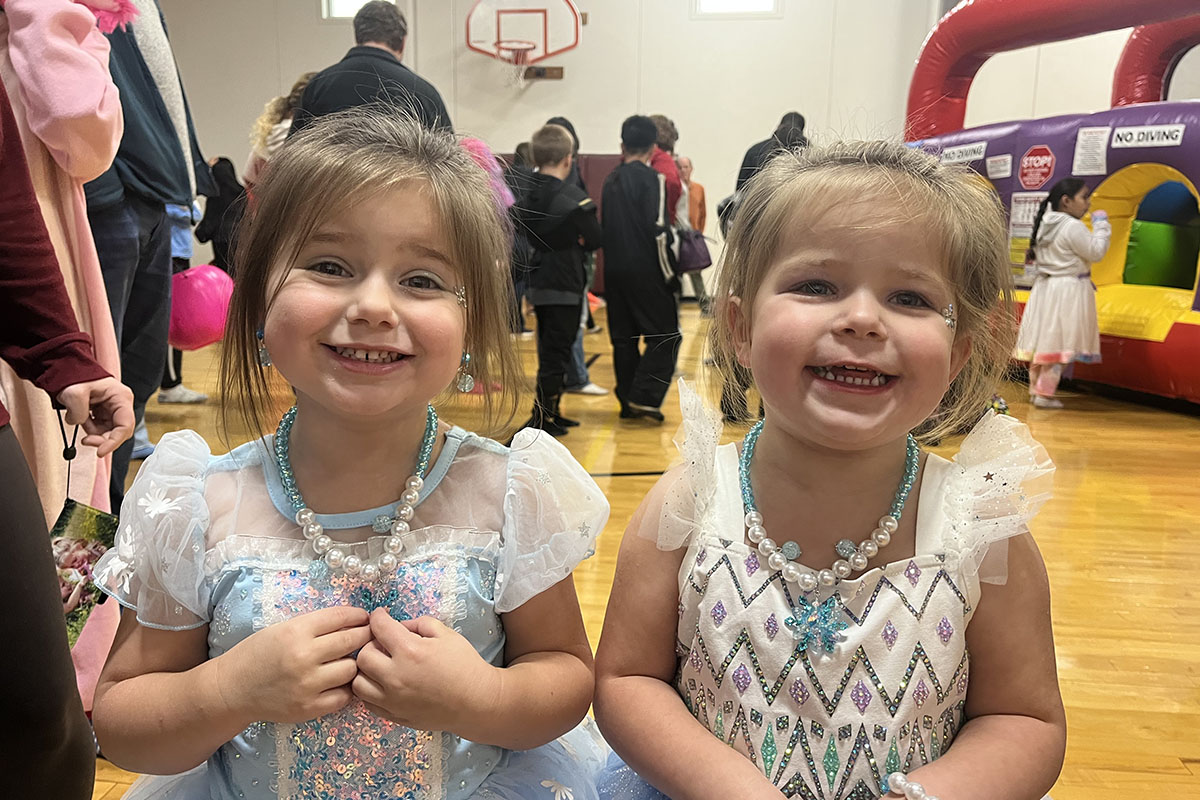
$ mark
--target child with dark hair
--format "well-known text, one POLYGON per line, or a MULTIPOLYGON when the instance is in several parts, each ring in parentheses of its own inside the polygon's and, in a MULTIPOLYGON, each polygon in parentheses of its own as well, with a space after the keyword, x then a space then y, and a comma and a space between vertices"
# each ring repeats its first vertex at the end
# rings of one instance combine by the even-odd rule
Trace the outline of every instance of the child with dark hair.
POLYGON ((659 261, 656 239, 666 191, 664 177, 649 165, 659 135, 653 119, 635 114, 624 121, 621 131, 623 163, 613 170, 605 182, 602 199, 605 252, 605 294, 617 392, 622 418, 639 418, 662 422, 661 406, 673 374, 681 338, 678 321, 677 279, 664 273, 659 261), (639 346, 645 339, 645 353, 639 346))
POLYGON ((573 141, 568 130, 558 125, 546 125, 535 133, 531 140, 532 155, 539 171, 532 175, 532 187, 524 198, 517 216, 519 228, 524 231, 535 256, 529 280, 529 294, 537 316, 537 338, 538 368, 535 403, 527 427, 542 429, 555 436, 560 436, 579 423, 561 416, 559 406, 571 358, 571 349, 580 329, 581 306, 587 292, 587 275, 584 266, 584 253, 600 247, 602 234, 595 204, 578 186, 568 182, 573 158, 573 141))
POLYGON ((1082 179, 1070 177, 1056 183, 1041 204, 1036 217, 1027 255, 1036 264, 1036 278, 1021 321, 1016 349, 1016 358, 1030 363, 1029 380, 1031 403, 1040 408, 1062 408, 1062 402, 1054 397, 1065 368, 1074 362, 1096 363, 1101 360, 1095 288, 1091 281, 1091 263, 1104 257, 1112 234, 1106 212, 1093 211, 1091 231, 1080 219, 1088 212, 1090 191, 1082 179))

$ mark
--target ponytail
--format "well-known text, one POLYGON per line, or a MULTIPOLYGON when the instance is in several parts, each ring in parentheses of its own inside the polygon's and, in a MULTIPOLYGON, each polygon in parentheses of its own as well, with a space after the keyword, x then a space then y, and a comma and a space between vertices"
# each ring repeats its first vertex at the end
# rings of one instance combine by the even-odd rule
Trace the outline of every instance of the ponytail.
POLYGON ((1025 254, 1026 264, 1030 264, 1034 262, 1036 258, 1034 247, 1036 247, 1038 232, 1044 215, 1049 203, 1050 197, 1049 195, 1040 202, 1033 226, 1028 249, 1025 254))
POLYGON ((1040 202, 1034 223, 1030 239, 1029 247, 1026 252, 1026 264, 1033 263, 1036 257, 1034 248, 1037 244, 1037 237, 1043 217, 1048 207, 1053 207, 1053 210, 1058 211, 1062 200, 1066 197, 1072 197, 1086 186, 1085 180, 1074 177, 1067 177, 1054 184, 1046 198, 1040 202))

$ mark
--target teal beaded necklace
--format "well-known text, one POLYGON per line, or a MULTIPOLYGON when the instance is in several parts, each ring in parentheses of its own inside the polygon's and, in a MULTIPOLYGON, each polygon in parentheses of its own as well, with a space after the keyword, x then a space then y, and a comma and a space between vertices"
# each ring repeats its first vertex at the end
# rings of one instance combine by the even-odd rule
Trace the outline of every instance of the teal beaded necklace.
POLYGON ((855 572, 866 568, 868 560, 889 543, 898 526, 908 496, 915 481, 919 463, 919 448, 912 434, 907 437, 905 469, 888 513, 879 519, 878 526, 867 539, 857 545, 849 539, 840 540, 835 546, 839 559, 829 568, 815 572, 807 570, 795 561, 801 556, 801 549, 795 541, 789 541, 779 545, 767 536, 762 517, 757 507, 750 479, 750 466, 758 438, 765 423, 760 419, 745 436, 739 462, 739 475, 748 539, 767 560, 768 568, 782 573, 785 580, 796 585, 804 592, 812 592, 820 586, 832 587, 855 572))
POLYGON ((337 546, 316 519, 316 515, 306 504, 296 484, 290 460, 290 437, 297 411, 295 405, 285 413, 278 426, 274 442, 274 449, 284 491, 295 513, 295 519, 305 538, 312 546, 315 554, 333 572, 344 572, 351 577, 361 577, 364 581, 373 582, 388 575, 396 569, 404 544, 401 536, 407 532, 429 464, 438 429, 438 416, 432 405, 427 405, 426 424, 414 474, 407 479, 406 488, 393 516, 381 515, 373 521, 374 532, 388 534, 383 546, 384 551, 378 558, 363 560, 337 546))

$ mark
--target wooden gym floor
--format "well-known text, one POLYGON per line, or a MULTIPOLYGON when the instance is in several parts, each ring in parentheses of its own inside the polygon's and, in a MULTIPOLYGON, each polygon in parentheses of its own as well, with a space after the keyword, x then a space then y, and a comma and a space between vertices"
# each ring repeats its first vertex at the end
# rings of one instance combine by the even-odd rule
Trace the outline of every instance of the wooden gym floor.
MULTIPOLYGON (((1064 411, 1046 411, 1029 407, 1024 386, 1006 385, 1004 393, 1013 414, 1026 421, 1057 463, 1055 495, 1032 525, 1050 572, 1060 677, 1070 723, 1066 766, 1052 793, 1054 800, 1200 798, 1200 594, 1192 567, 1200 567, 1200 417, 1090 394, 1068 394, 1064 411)), ((564 411, 584 424, 562 440, 606 492, 612 506, 611 520, 598 541, 596 555, 576 569, 575 578, 591 643, 598 641, 623 526, 649 488, 676 457, 672 439, 680 420, 674 387, 663 406, 668 421, 660 426, 618 419, 614 397, 567 396, 564 411)), ((196 428, 217 450, 215 348, 185 356, 185 384, 215 398, 202 406, 169 406, 150 401, 146 416, 152 440, 180 428, 196 428)), ((678 369, 690 379, 699 373, 704 325, 694 305, 685 307, 681 318, 685 337, 678 369)), ((119 800, 134 777, 101 760, 98 765, 93 800, 119 800)), ((588 356, 599 355, 591 369, 592 380, 605 387, 613 386, 610 347, 606 332, 584 338, 588 356)), ((532 338, 518 341, 529 376, 537 369, 532 338)), ((445 415, 465 428, 472 428, 471 410, 445 415)), ((950 456, 958 444, 949 440, 937 452, 950 456)))

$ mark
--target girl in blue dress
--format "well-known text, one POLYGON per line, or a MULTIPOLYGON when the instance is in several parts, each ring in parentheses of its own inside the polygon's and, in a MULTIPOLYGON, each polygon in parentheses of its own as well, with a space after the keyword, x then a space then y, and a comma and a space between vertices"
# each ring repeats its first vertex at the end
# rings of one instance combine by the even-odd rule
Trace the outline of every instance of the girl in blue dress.
POLYGON ((520 431, 509 447, 441 421, 432 405, 445 392, 501 382, 505 390, 484 395, 488 420, 512 418, 521 372, 507 332, 507 231, 488 177, 452 135, 361 109, 326 117, 295 138, 272 160, 241 238, 221 376, 226 422, 239 418, 254 431, 276 421, 268 364, 291 385, 295 400, 273 433, 215 457, 199 434, 187 431, 165 435, 125 500, 117 543, 97 567, 97 582, 127 609, 96 694, 94 729, 108 759, 144 774, 126 798, 546 798, 592 799, 604 747, 584 719, 593 694, 592 661, 571 577, 606 521, 608 506, 597 486, 559 443, 538 431, 520 431))

